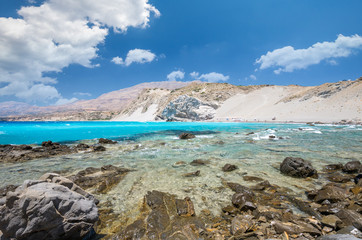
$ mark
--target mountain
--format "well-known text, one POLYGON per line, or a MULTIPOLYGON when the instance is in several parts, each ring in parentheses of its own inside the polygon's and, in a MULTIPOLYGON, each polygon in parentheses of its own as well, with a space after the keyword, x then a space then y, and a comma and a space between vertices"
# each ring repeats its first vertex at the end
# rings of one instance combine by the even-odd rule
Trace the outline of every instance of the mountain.
POLYGON ((156 120, 173 121, 277 121, 282 122, 286 121, 305 122, 321 121, 326 122, 338 122, 342 120, 351 120, 355 122, 360 122, 362 118, 362 77, 354 81, 343 81, 308 87, 294 85, 284 86, 265 85, 245 86, 237 86, 225 83, 207 83, 198 81, 192 82, 158 82, 144 83, 131 87, 107 93, 95 99, 79 101, 74 103, 61 106, 37 107, 22 103, 12 102, 7 102, 0 104, 0 114, 7 117, 2 120, 14 121, 18 120, 27 121, 55 121, 102 120, 125 121, 152 121, 156 120))
POLYGON ((142 83, 128 88, 122 89, 104 94, 95 99, 87 100, 80 100, 73 103, 59 106, 55 106, 39 107, 19 102, 6 102, 0 103, 0 117, 10 117, 9 120, 88 120, 109 119, 112 115, 113 112, 121 111, 141 93, 144 88, 160 88, 172 90, 186 86, 192 82, 162 81, 164 82, 152 82, 142 83))

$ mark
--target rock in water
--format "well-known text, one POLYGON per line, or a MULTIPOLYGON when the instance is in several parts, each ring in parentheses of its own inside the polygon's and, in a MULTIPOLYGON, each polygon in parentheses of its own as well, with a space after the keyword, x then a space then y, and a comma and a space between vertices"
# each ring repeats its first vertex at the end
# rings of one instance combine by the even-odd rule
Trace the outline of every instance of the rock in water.
POLYGON ((109 139, 101 138, 100 138, 98 142, 100 144, 115 144, 118 142, 109 139))
POLYGON ((196 137, 194 134, 188 133, 182 133, 179 135, 179 139, 192 139, 196 137))
POLYGON ((96 206, 96 199, 71 181, 56 174, 46 174, 39 180, 35 181, 27 180, 13 192, 7 192, 5 203, 0 209, 0 230, 5 238, 34 240, 53 239, 81 239, 89 233, 98 219, 98 210, 96 206))
POLYGON ((343 171, 349 173, 360 173, 362 169, 362 163, 361 165, 360 161, 353 161, 346 163, 343 168, 343 171))
POLYGON ((301 158, 288 157, 283 160, 280 166, 280 170, 283 174, 294 177, 303 178, 309 177, 318 178, 318 175, 316 170, 312 167, 311 163, 301 158))

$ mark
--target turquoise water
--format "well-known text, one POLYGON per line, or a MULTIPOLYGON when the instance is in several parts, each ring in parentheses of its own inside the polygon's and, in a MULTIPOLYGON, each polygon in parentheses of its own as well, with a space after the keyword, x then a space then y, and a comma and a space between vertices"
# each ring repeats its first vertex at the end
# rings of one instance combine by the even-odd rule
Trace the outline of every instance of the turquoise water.
POLYGON ((303 196, 305 190, 319 187, 326 182, 322 174, 319 179, 296 179, 281 175, 279 169, 279 164, 287 156, 300 157, 310 161, 319 172, 328 163, 344 163, 354 160, 362 160, 362 126, 342 126, 326 125, 310 126, 303 124, 232 123, 172 123, 103 122, 55 122, 17 123, 1 122, 0 127, 0 144, 38 144, 46 140, 74 145, 79 143, 96 144, 98 138, 102 137, 117 140, 118 144, 106 145, 107 151, 99 153, 81 153, 34 160, 22 163, 0 164, 0 185, 19 184, 28 179, 36 179, 46 172, 62 171, 64 176, 89 167, 99 167, 109 164, 136 170, 129 173, 116 188, 106 195, 96 196, 102 200, 114 203, 114 210, 132 216, 130 212, 149 190, 158 190, 175 194, 182 198, 189 195, 194 202, 197 213, 205 208, 216 212, 229 203, 232 195, 231 190, 224 188, 221 181, 231 181, 246 185, 255 184, 242 180, 244 175, 260 177, 272 183, 289 188, 303 196), (182 131, 193 131, 197 138, 189 140, 179 140, 177 136, 182 131), (226 174, 220 170, 226 163, 238 165, 238 170, 226 174), (188 164, 195 159, 210 161, 207 165, 195 167, 188 164), (197 170, 201 171, 200 177, 186 178, 181 175, 197 170), (174 164, 179 161, 184 161, 185 165, 176 168, 174 164), (276 136, 272 140, 269 136, 276 136), (251 132, 255 134, 246 135, 251 132))

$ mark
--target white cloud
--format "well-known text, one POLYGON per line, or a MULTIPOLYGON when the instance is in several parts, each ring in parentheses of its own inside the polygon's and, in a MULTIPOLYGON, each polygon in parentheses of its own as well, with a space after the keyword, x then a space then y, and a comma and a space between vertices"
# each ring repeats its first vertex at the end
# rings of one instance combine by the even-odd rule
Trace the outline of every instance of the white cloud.
POLYGON ((199 72, 193 71, 195 72, 190 73, 190 75, 193 79, 197 79, 199 76, 199 72))
POLYGON ((254 75, 252 74, 248 77, 253 80, 257 80, 257 77, 254 75))
POLYGON ((203 80, 209 82, 216 82, 225 81, 229 80, 229 76, 226 76, 220 73, 212 72, 211 73, 203 74, 198 77, 198 79, 203 80))
POLYGON ((98 45, 103 42, 111 27, 114 31, 125 31, 130 27, 147 27, 152 13, 156 16, 160 15, 159 11, 146 0, 105 0, 101 1, 95 0, 47 0, 40 6, 23 7, 17 12, 21 18, 0 18, 0 81, 1 85, 0 96, 13 95, 27 100, 38 101, 61 98, 61 96, 55 88, 48 85, 56 83, 56 80, 43 76, 48 72, 59 72, 71 64, 79 64, 85 67, 96 67, 92 62, 97 57, 98 45), (43 94, 38 89, 43 89, 47 92, 43 94))
POLYGON ((67 99, 65 98, 60 98, 60 100, 59 98, 55 104, 56 106, 68 104, 78 101, 78 99, 76 98, 67 99))
POLYGON ((261 56, 260 58, 256 60, 256 63, 260 65, 259 69, 265 69, 273 67, 279 68, 273 71, 276 75, 282 72, 292 72, 299 69, 305 69, 312 65, 318 64, 324 60, 329 60, 331 64, 336 63, 334 58, 347 57, 349 56, 356 50, 362 49, 362 37, 358 35, 348 36, 344 36, 340 34, 334 42, 319 42, 306 49, 295 49, 291 46, 287 46, 282 48, 273 50, 273 51, 261 56))
POLYGON ((174 71, 167 75, 167 79, 170 81, 176 81, 178 79, 182 80, 183 78, 184 80, 185 72, 178 70, 179 71, 174 71))
POLYGON ((88 96, 89 97, 93 95, 91 93, 83 92, 74 92, 73 95, 80 96, 88 96))
POLYGON ((134 49, 129 51, 124 62, 123 59, 120 57, 114 57, 112 60, 113 63, 121 65, 129 66, 133 63, 137 63, 141 64, 151 62, 156 59, 156 55, 149 50, 139 49, 134 49))

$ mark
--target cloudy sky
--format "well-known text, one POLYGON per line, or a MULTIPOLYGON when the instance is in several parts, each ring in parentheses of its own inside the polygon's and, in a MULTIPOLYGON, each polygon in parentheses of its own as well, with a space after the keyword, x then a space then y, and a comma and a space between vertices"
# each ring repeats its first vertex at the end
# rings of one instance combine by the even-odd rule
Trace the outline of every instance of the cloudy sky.
POLYGON ((214 0, 161 0, 157 1, 135 0, 0 0, 0 102, 9 101, 21 101, 39 105, 62 104, 77 100, 94 98, 103 93, 150 81, 186 81, 199 80, 211 82, 226 82, 239 85, 270 84, 287 85, 291 84, 314 85, 348 79, 355 79, 362 76, 362 29, 361 0, 305 0, 301 1, 279 0, 228 1, 214 0))

